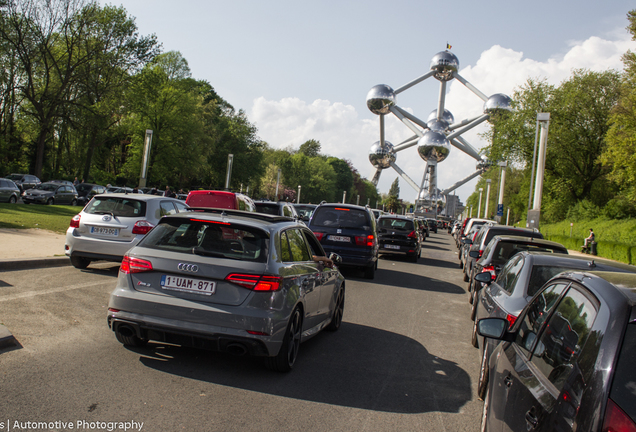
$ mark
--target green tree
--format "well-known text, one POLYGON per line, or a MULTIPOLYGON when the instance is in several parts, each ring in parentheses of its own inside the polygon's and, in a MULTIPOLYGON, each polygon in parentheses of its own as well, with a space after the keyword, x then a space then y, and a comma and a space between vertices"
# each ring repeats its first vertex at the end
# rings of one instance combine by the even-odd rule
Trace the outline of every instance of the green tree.
POLYGON ((396 177, 389 190, 389 196, 393 196, 397 198, 399 198, 400 189, 399 186, 399 178, 396 177))
POLYGON ((302 153, 309 157, 316 157, 320 156, 321 146, 320 142, 316 140, 311 139, 300 145, 298 152, 302 153))

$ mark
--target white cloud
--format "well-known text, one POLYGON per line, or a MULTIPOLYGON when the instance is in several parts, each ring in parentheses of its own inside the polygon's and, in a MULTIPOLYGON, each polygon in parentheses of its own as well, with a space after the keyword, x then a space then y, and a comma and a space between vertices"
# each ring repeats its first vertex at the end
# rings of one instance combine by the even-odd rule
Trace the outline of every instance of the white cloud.
MULTIPOLYGON (((285 98, 278 101, 271 101, 261 97, 254 101, 248 117, 258 127, 259 135, 274 148, 283 148, 289 146, 296 148, 308 139, 315 139, 321 141, 323 153, 351 160, 362 175, 370 179, 376 170, 368 163, 368 148, 379 139, 379 123, 376 116, 370 119, 361 118, 354 106, 319 99, 310 104, 297 98, 285 98), (364 151, 360 151, 361 143, 368 143, 364 151)), ((486 95, 501 93, 510 95, 530 78, 543 78, 556 85, 569 78, 573 69, 584 68, 596 71, 611 69, 622 70, 621 56, 629 49, 636 50, 636 44, 627 36, 618 37, 613 41, 594 36, 582 42, 573 42, 569 51, 560 57, 554 57, 545 62, 524 58, 523 53, 496 45, 483 52, 476 63, 459 71, 462 76, 486 95)), ((480 115, 483 109, 483 101, 457 81, 453 81, 448 87, 445 105, 454 115, 456 121, 480 115)), ((442 189, 467 176, 475 170, 475 160, 454 148, 448 159, 439 164, 438 183, 442 189)), ((416 183, 420 183, 424 163, 417 154, 414 147, 398 153, 397 163, 416 183)), ((411 136, 412 132, 392 116, 387 116, 386 136, 391 138, 394 144, 411 136)), ((477 135, 488 127, 484 124, 462 135, 478 150, 486 145, 477 135)), ((383 173, 379 186, 380 192, 386 192, 397 174, 389 169, 383 173)), ((474 191, 475 179, 458 189, 457 193, 463 201, 474 191)), ((416 194, 405 182, 401 182, 401 197, 410 200, 415 199, 416 194)), ((415 113, 420 119, 426 119, 429 111, 415 113)), ((435 107, 438 101, 431 101, 430 106, 435 107)))

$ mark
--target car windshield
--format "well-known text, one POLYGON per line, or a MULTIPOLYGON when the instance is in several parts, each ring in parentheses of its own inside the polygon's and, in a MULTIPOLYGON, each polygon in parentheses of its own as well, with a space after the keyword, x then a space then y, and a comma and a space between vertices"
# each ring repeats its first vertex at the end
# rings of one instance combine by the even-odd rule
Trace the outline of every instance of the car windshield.
POLYGON ((35 188, 37 189, 45 191, 56 191, 59 186, 59 184, 51 183, 44 183, 39 185, 35 188))
POLYGON ((359 228, 367 230, 371 229, 369 216, 365 211, 356 209, 336 207, 319 207, 315 212, 311 224, 312 226, 323 227, 346 228, 359 228))
POLYGON ((8 179, 13 180, 21 180, 23 177, 23 175, 19 174, 11 174, 5 177, 8 179))
POLYGON ((146 202, 120 197, 111 197, 100 195, 98 199, 93 199, 84 211, 89 214, 109 214, 114 217, 136 217, 134 218, 144 217, 146 213, 146 202))
POLYGON ((379 228, 398 230, 413 231, 413 222, 409 220, 401 219, 386 218, 382 218, 379 222, 379 228))
POLYGON ((186 254, 192 254, 213 257, 260 262, 266 262, 269 242, 268 233, 259 229, 242 225, 225 222, 223 224, 213 221, 208 222, 200 219, 164 218, 141 242, 139 246, 186 254))

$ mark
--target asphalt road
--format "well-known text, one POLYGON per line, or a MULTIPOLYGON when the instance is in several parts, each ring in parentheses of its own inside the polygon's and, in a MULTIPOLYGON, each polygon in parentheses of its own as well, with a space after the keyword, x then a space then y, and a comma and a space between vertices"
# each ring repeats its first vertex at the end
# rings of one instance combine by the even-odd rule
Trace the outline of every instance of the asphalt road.
POLYGON ((478 431, 482 404, 475 396, 480 353, 470 343, 472 324, 468 302, 453 240, 444 230, 425 241, 421 260, 416 264, 397 259, 382 259, 374 281, 366 281, 359 273, 347 273, 347 294, 343 325, 337 333, 323 333, 301 345, 299 357, 293 372, 284 375, 266 370, 259 359, 233 356, 153 343, 142 349, 129 349, 118 343, 106 323, 106 307, 119 267, 108 263, 94 265, 83 271, 68 267, 0 273, 0 322, 10 329, 22 346, 0 352, 0 431, 14 430, 15 422, 49 422, 43 430, 72 430, 58 422, 72 422, 75 430, 109 430, 109 422, 143 422, 143 431, 478 431))

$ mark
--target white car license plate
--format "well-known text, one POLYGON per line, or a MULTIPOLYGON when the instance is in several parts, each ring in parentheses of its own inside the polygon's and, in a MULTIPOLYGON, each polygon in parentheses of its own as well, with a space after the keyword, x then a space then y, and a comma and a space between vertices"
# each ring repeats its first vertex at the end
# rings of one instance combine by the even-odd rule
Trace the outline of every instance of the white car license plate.
POLYGON ((350 242, 351 240, 351 238, 346 236, 338 236, 330 235, 329 238, 329 240, 341 242, 350 242))
POLYGON ((400 248, 400 246, 398 245, 390 245, 389 244, 385 245, 385 248, 388 249, 392 249, 399 250, 400 248))
POLYGON ((194 293, 206 295, 211 295, 215 293, 216 282, 192 278, 164 275, 162 275, 160 284, 163 289, 194 293))
POLYGON ((119 234, 119 228, 111 228, 95 227, 90 227, 92 228, 90 230, 91 234, 96 234, 110 236, 118 236, 119 234))

